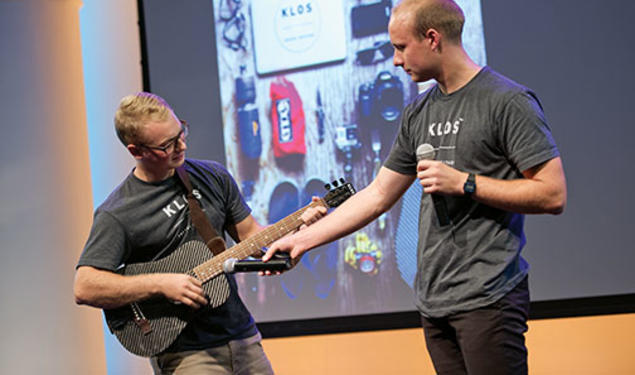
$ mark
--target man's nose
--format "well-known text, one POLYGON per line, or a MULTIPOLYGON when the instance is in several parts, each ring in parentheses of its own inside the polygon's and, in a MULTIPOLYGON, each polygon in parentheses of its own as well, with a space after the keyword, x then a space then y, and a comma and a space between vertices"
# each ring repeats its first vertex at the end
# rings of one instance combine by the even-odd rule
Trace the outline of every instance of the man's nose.
POLYGON ((399 52, 395 49, 393 56, 393 65, 395 66, 399 66, 403 65, 403 61, 399 52))
POLYGON ((187 148, 185 137, 179 137, 175 145, 175 148, 180 151, 182 150, 186 150, 187 148))

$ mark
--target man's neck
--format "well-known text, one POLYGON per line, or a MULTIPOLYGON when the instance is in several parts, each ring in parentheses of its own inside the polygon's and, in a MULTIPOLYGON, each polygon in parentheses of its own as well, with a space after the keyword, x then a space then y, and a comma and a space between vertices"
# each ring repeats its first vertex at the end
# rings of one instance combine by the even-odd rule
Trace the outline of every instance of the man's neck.
POLYGON ((478 73, 482 67, 478 65, 470 58, 462 47, 453 47, 445 57, 442 64, 440 73, 437 81, 442 92, 446 94, 450 94, 457 91, 469 83, 478 73))
POLYGON ((175 169, 161 170, 153 170, 146 167, 140 163, 138 163, 133 173, 136 177, 143 181, 148 182, 157 182, 162 181, 174 175, 175 169))

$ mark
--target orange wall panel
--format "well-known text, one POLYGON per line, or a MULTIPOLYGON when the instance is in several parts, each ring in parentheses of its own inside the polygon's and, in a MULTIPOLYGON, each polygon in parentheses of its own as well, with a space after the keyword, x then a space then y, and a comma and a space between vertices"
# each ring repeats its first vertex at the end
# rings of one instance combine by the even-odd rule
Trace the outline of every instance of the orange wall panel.
MULTIPOLYGON (((427 353, 421 328, 411 329, 270 339, 264 340, 263 344, 277 375, 356 374, 372 375, 389 374, 435 374, 427 353)), ((635 374, 635 314, 625 314, 578 318, 554 319, 530 321, 527 337, 530 374, 537 375, 570 374, 622 375, 635 374)))

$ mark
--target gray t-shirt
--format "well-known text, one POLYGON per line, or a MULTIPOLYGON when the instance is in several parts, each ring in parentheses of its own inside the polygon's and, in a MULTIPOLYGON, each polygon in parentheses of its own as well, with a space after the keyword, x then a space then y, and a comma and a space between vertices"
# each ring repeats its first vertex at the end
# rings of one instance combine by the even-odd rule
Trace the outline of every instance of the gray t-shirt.
MULTIPOLYGON (((500 179, 523 179, 521 172, 545 162, 559 155, 536 95, 528 89, 485 67, 467 85, 447 96, 436 85, 418 96, 403 112, 400 129, 392 149, 385 163, 386 167, 399 173, 411 175, 416 174, 416 150, 420 144, 429 144, 437 150, 435 158, 459 170, 500 179)), ((529 266, 519 254, 525 243, 523 229, 524 215, 508 212, 484 205, 462 196, 438 196, 443 202, 439 207, 447 212, 450 223, 440 223, 432 197, 424 192, 421 199, 419 225, 418 265, 415 283, 416 303, 422 315, 430 317, 441 317, 491 304, 501 298, 526 276, 529 266)))
MULTIPOLYGON (((145 182, 135 177, 132 172, 128 176, 95 211, 92 229, 77 266, 91 266, 113 272, 123 265, 160 259, 170 254, 185 240, 197 235, 191 221, 184 188, 177 175, 156 183, 145 182)), ((221 235, 230 224, 238 223, 249 216, 250 210, 244 201, 234 180, 223 166, 215 162, 187 159, 185 165, 193 187, 193 192, 214 228, 221 235)), ((210 313, 191 322, 168 351, 196 350, 225 344, 231 340, 249 337, 257 333, 253 319, 238 296, 235 278, 228 276, 231 292, 227 302, 210 313)))

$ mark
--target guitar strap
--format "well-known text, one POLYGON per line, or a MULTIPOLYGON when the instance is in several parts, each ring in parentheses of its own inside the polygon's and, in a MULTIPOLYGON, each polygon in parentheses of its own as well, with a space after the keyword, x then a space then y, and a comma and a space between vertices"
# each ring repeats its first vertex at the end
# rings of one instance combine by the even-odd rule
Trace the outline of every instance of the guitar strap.
POLYGON ((212 226, 205 214, 202 210, 197 199, 193 196, 192 187, 188 176, 184 164, 176 169, 177 173, 186 190, 186 195, 190 211, 190 215, 193 223, 198 232, 204 240, 207 246, 215 256, 219 254, 225 250, 225 244, 223 240, 212 226))

